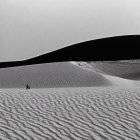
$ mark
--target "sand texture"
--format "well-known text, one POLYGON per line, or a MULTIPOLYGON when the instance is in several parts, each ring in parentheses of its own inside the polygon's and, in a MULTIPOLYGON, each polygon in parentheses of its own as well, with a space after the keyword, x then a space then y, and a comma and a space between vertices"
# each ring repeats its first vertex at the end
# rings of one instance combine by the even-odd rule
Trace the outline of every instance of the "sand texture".
POLYGON ((69 88, 35 89, 31 90, 11 89, 1 89, 0 92, 0 140, 139 140, 140 138, 140 88, 114 88, 116 87, 93 88, 69 88))

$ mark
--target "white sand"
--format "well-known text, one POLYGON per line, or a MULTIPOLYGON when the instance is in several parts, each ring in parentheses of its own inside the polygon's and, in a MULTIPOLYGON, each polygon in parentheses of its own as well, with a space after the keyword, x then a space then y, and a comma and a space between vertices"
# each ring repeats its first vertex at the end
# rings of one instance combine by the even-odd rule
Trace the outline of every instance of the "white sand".
POLYGON ((19 89, 8 89, 10 90, 2 89, 0 91, 0 139, 3 140, 139 140, 140 138, 140 88, 129 88, 107 87, 101 88, 68 88, 36 89, 27 91, 19 89))
POLYGON ((87 65, 91 65, 89 66, 93 68, 92 69, 97 71, 100 72, 110 75, 111 75, 124 78, 126 79, 139 80, 140 80, 140 61, 138 60, 131 60, 133 61, 128 60, 130 61, 126 61, 110 62, 92 62, 89 64, 87 65))
MULTIPOLYGON (((103 71, 104 67, 109 68, 105 63, 103 67, 95 67, 98 65, 90 65, 86 63, 69 62, 65 62, 63 63, 40 64, 38 65, 0 69, 0 89, 0 100, 0 140, 140 140, 140 81, 130 80, 118 77, 111 74, 112 71, 116 71, 117 74, 127 74, 131 71, 134 75, 136 71, 132 68, 125 72, 122 66, 118 67, 115 65, 108 71, 103 71), (31 90, 24 90, 26 84, 30 84, 31 90)), ((125 69, 131 67, 129 63, 129 67, 125 67, 125 69)), ((140 67, 137 65, 136 70, 140 67)))
POLYGON ((97 73, 103 76, 106 80, 111 81, 109 82, 113 84, 110 86, 132 87, 140 87, 140 80, 134 80, 130 79, 122 78, 121 77, 128 75, 134 79, 135 75, 136 76, 140 77, 136 74, 138 74, 138 71, 140 71, 140 65, 138 64, 132 63, 132 66, 131 63, 124 63, 118 62, 118 63, 98 62, 86 63, 88 62, 70 62, 74 65, 82 69, 86 70, 90 72, 97 73), (132 67, 135 66, 134 68, 132 67))
POLYGON ((71 87, 100 86, 112 86, 112 83, 101 74, 97 73, 98 72, 87 71, 87 70, 76 66, 68 62, 63 62, 59 63, 41 64, 36 65, 26 66, 19 67, 9 68, 0 69, 0 88, 24 88, 26 84, 30 84, 31 86, 31 88, 46 88, 55 87, 71 87))
MULTIPOLYGON (((132 80, 128 80, 115 76, 111 76, 112 74, 105 73, 101 72, 101 69, 99 69, 95 66, 91 65, 89 65, 85 62, 82 62, 80 66, 79 66, 77 62, 62 62, 58 63, 40 64, 36 65, 24 66, 19 67, 7 68, 0 69, 0 88, 25 88, 25 85, 28 84, 33 88, 43 88, 70 87, 87 87, 108 86, 140 86, 140 81, 136 82, 132 80)), ((111 66, 111 70, 113 70, 119 73, 121 72, 125 73, 126 72, 121 69, 117 69, 117 67, 115 64, 114 69, 111 66)), ((137 70, 140 69, 137 65, 137 70)))

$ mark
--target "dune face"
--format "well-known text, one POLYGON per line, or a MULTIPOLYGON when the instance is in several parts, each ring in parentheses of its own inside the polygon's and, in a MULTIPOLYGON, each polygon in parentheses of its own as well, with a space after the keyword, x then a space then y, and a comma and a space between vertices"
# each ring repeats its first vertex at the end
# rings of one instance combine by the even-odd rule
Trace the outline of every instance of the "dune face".
POLYGON ((140 136, 140 110, 139 112, 140 104, 140 88, 109 88, 67 88, 37 89, 25 91, 25 90, 10 89, 8 90, 0 90, 0 139, 5 140, 139 140, 140 136))
POLYGON ((112 84, 111 82, 100 74, 96 73, 97 72, 88 71, 85 69, 83 69, 72 64, 68 62, 64 62, 62 63, 56 63, 44 64, 27 66, 17 67, 0 69, 0 88, 24 88, 26 84, 28 84, 32 87, 30 88, 36 88, 63 87, 77 87, 100 86, 111 86, 112 84))
POLYGON ((135 64, 131 64, 136 66, 134 67, 136 68, 130 66, 130 64, 126 65, 115 63, 113 64, 101 62, 102 63, 95 63, 93 62, 89 64, 90 63, 84 62, 61 62, 57 63, 50 63, 34 65, 17 67, 6 68, 0 69, 0 88, 25 88, 26 84, 28 84, 33 88, 46 88, 67 87, 86 87, 107 86, 136 86, 140 86, 140 82, 132 80, 124 79, 129 73, 129 76, 133 77, 139 69, 139 65, 135 64))
POLYGON ((106 74, 115 76, 127 79, 138 80, 140 80, 140 65, 139 60, 133 60, 131 61, 122 61, 118 62, 120 61, 116 62, 92 62, 91 61, 90 66, 91 64, 94 70, 95 68, 101 71, 106 74))
POLYGON ((83 68, 91 70, 95 72, 97 72, 101 74, 101 73, 107 75, 118 77, 125 79, 134 80, 140 80, 140 60, 124 60, 122 61, 106 61, 102 62, 104 61, 92 62, 75 62, 75 64, 83 68))
POLYGON ((137 79, 139 78, 137 74, 137 73, 140 69, 139 64, 139 62, 135 62, 135 64, 133 60, 132 64, 131 66, 130 60, 128 63, 120 62, 111 62, 107 61, 103 62, 76 62, 72 61, 74 62, 70 62, 78 67, 79 67, 88 71, 91 71, 100 74, 106 79, 112 83, 112 86, 119 86, 123 87, 126 86, 131 87, 140 86, 140 81, 135 79, 134 80, 134 75, 135 77, 136 75, 137 79), (133 78, 127 79, 128 77, 125 76, 133 77, 133 78), (121 65, 118 65, 119 64, 121 65), (134 66, 136 67, 133 67, 134 66), (134 69, 135 68, 137 69, 134 69))

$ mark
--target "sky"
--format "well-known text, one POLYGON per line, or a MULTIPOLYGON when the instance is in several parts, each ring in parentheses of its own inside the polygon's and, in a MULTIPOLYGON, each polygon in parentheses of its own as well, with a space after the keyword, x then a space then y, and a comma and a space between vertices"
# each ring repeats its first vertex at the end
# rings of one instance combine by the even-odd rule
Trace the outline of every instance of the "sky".
POLYGON ((140 34, 140 0, 0 0, 0 62, 24 60, 62 48, 74 44, 90 40, 107 37, 113 36, 124 35, 129 35, 140 34))

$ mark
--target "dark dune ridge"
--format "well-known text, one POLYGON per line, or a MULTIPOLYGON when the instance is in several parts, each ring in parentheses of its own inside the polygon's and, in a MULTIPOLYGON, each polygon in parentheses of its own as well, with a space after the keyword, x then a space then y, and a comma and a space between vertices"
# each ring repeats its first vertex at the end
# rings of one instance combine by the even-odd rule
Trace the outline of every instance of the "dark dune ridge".
MULTIPOLYGON (((33 58, 23 61, 8 62, 4 62, 0 63, 0 68, 10 67, 19 66, 29 65, 45 63, 57 62, 76 61, 108 61, 121 60, 136 59, 140 59, 139 51, 140 41, 140 35, 129 35, 125 36, 119 36, 106 38, 100 39, 84 42, 66 47, 49 53, 33 58)), ((24 50, 27 51, 29 50, 24 50)))

